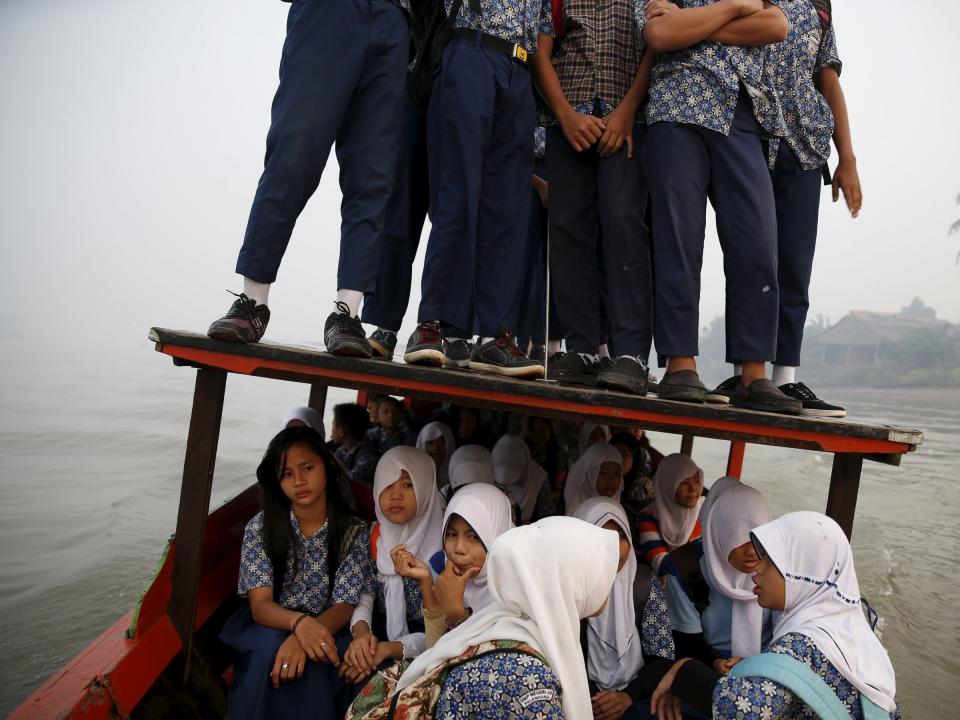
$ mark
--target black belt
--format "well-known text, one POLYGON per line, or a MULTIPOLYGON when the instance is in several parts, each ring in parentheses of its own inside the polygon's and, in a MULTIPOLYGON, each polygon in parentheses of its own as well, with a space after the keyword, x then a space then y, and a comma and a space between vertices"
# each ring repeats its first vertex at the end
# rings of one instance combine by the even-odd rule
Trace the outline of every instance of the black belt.
POLYGON ((450 35, 450 40, 461 39, 473 42, 479 36, 482 45, 507 56, 526 68, 529 56, 527 49, 518 43, 512 43, 499 37, 476 30, 464 28, 455 28, 450 35))

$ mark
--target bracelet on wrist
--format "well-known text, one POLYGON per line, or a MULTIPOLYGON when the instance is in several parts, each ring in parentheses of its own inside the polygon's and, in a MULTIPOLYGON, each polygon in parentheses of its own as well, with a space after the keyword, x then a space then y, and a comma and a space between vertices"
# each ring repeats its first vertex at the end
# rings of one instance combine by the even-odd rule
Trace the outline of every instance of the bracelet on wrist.
POLYGON ((452 630, 460 625, 472 616, 472 608, 468 607, 465 614, 461 617, 457 619, 453 620, 445 619, 445 625, 448 630, 452 630))
POLYGON ((291 627, 291 633, 295 633, 298 626, 305 618, 310 616, 310 613, 304 612, 296 618, 291 627))

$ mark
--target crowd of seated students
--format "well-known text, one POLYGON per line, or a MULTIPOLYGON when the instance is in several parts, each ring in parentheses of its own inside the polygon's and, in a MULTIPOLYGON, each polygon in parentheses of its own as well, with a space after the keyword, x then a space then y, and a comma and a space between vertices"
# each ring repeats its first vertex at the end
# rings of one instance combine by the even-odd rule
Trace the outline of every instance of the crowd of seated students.
MULTIPOLYGON (((330 444, 323 440, 320 414, 300 407, 288 416, 257 467, 263 509, 248 522, 244 535, 237 592, 248 601, 225 625, 220 638, 235 652, 235 680, 229 696, 230 718, 382 718, 389 709, 408 717, 637 719, 642 718, 794 718, 829 705, 855 719, 899 718, 893 669, 864 612, 848 542, 835 522, 818 513, 792 513, 772 522, 762 494, 729 476, 704 489, 703 471, 685 454, 660 455, 634 431, 587 423, 575 428, 539 418, 473 411, 470 437, 500 434, 491 451, 478 443, 456 445, 456 432, 441 419, 416 418, 394 398, 390 413, 378 414, 403 440, 378 454, 362 429, 370 421, 363 405, 336 405, 330 444), (375 521, 368 525, 343 495, 352 482, 370 490, 375 521), (371 483, 368 465, 351 460, 365 444, 375 458, 371 483), (627 497, 628 476, 639 489, 652 472, 653 497, 637 489, 627 497)), ((458 409, 440 406, 434 418, 464 417, 458 409)))

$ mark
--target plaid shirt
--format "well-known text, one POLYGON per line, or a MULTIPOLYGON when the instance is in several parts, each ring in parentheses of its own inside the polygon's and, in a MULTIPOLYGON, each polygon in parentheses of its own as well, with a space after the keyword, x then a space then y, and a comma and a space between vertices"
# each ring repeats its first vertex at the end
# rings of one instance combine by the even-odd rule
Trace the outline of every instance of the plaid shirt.
MULTIPOLYGON (((536 52, 538 34, 554 36, 551 11, 551 0, 478 0, 479 12, 470 8, 471 0, 463 0, 463 4, 454 23, 454 27, 478 30, 512 43, 518 43, 526 48, 531 55, 536 52)), ((444 0, 447 14, 451 11, 452 0, 444 0)))
POLYGON ((620 103, 629 90, 644 50, 643 42, 634 25, 636 12, 642 12, 646 0, 565 0, 563 7, 564 35, 556 41, 552 61, 567 101, 576 108, 593 106, 594 100, 600 100, 605 116, 620 103))
MULTIPOLYGON (((769 86, 764 67, 766 48, 729 46, 710 41, 705 41, 691 47, 660 54, 652 74, 647 119, 648 124, 668 122, 698 125, 727 135, 731 129, 741 84, 748 89, 757 121, 770 136, 784 135, 782 110, 775 92, 769 86)), ((717 0, 674 0, 682 8, 704 7, 717 0)), ((644 9, 638 6, 636 17, 637 31, 642 34, 646 21, 644 9)), ((770 0, 783 9, 792 2, 808 2, 808 0, 770 0)))

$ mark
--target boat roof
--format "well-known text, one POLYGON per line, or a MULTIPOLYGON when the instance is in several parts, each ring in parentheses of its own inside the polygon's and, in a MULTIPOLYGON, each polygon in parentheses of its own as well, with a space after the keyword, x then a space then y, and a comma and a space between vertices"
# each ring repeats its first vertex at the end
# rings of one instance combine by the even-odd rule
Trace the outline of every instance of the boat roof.
POLYGON ((520 380, 476 372, 415 366, 394 362, 337 357, 324 351, 322 346, 268 342, 236 344, 214 340, 198 333, 154 327, 148 335, 158 351, 171 356, 177 365, 218 369, 228 372, 305 383, 357 389, 422 398, 450 401, 459 405, 515 411, 521 413, 626 426, 640 426, 645 429, 677 434, 838 453, 855 453, 874 460, 897 464, 902 454, 914 451, 924 440, 919 430, 829 418, 795 417, 707 404, 692 404, 601 389, 573 387, 545 381, 520 380))

